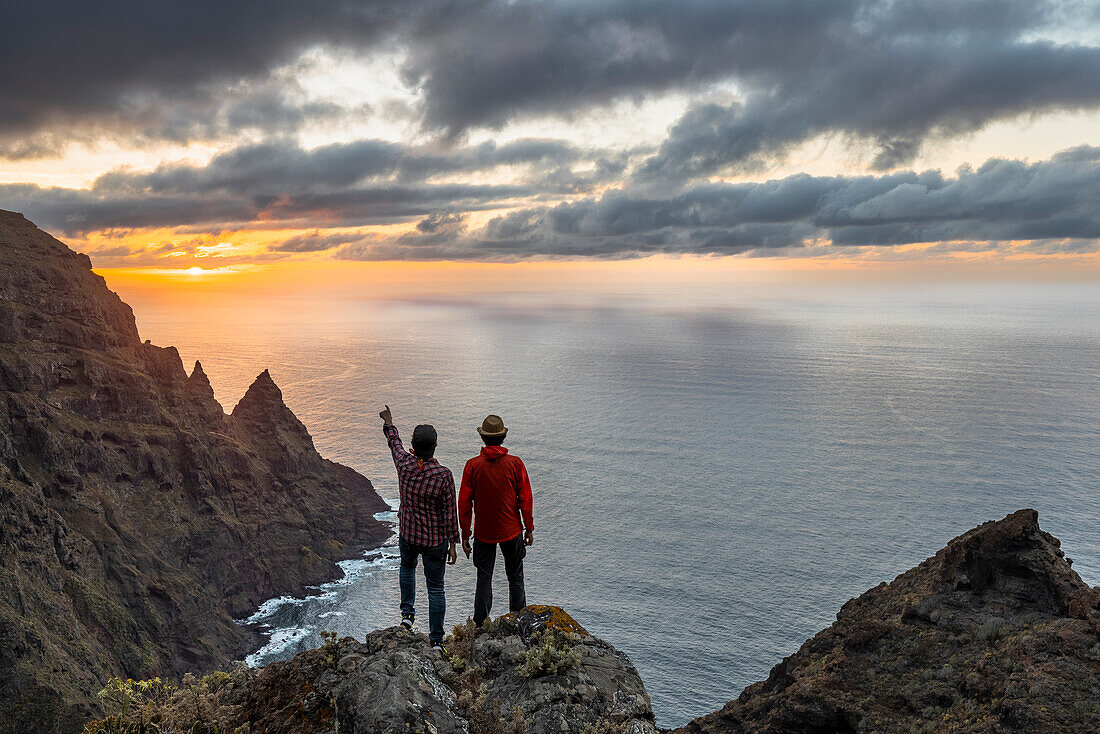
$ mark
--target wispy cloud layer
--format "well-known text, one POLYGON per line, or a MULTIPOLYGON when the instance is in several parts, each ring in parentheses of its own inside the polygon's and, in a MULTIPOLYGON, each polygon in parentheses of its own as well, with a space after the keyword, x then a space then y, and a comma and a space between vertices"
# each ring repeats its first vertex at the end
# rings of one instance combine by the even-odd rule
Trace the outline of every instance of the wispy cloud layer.
POLYGON ((1030 242, 1035 252, 1095 252, 1100 243, 1100 148, 1083 147, 1065 152, 1048 161, 1029 163, 1016 160, 991 160, 976 170, 962 169, 953 177, 944 177, 939 171, 894 173, 885 175, 818 177, 799 175, 761 183, 696 185, 670 198, 644 198, 620 191, 549 207, 518 210, 492 220, 483 228, 441 243, 411 242, 360 243, 342 248, 340 256, 357 259, 380 259, 436 257, 487 259, 542 256, 628 257, 662 252, 724 255, 826 244, 842 246, 896 245, 943 242, 957 243, 957 250, 973 250, 977 242, 990 249, 1000 242, 1030 242))
POLYGON ((802 174, 756 183, 697 183, 664 198, 643 194, 641 189, 620 188, 551 205, 516 208, 475 229, 468 225, 467 212, 500 208, 538 196, 540 190, 528 186, 427 183, 438 171, 479 170, 505 160, 541 164, 547 150, 565 154, 566 147, 530 143, 432 158, 410 156, 379 143, 307 151, 259 146, 220 156, 206 166, 171 166, 148 173, 108 173, 89 190, 38 187, 22 184, 0 185, 0 197, 48 227, 76 234, 108 229, 188 227, 209 232, 235 228, 315 228, 269 247, 275 253, 333 252, 345 259, 461 259, 504 260, 535 257, 633 257, 655 253, 733 254, 817 245, 858 246, 958 242, 963 250, 978 242, 1025 241, 1038 243, 1036 251, 1094 252, 1100 239, 1100 148, 1084 146, 1065 151, 1044 162, 992 159, 976 170, 965 167, 951 177, 934 170, 858 176, 811 176, 802 174), (405 221, 419 219, 411 231, 395 236, 368 236, 325 229, 405 221))

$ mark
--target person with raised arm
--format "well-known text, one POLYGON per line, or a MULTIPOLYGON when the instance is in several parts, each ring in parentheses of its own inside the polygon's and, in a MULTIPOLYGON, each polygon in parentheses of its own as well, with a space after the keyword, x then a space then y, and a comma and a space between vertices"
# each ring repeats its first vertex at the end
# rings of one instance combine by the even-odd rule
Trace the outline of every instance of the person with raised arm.
POLYGON ((387 439, 397 471, 400 503, 398 515, 400 562, 401 625, 411 630, 415 617, 415 572, 418 559, 422 557, 428 598, 429 620, 429 638, 433 646, 442 650, 446 604, 444 585, 445 565, 453 565, 457 558, 456 546, 459 536, 455 497, 455 487, 452 472, 434 458, 438 434, 431 424, 416 425, 412 435, 412 452, 405 450, 393 421, 390 408, 387 404, 379 414, 383 421, 383 432, 387 439))

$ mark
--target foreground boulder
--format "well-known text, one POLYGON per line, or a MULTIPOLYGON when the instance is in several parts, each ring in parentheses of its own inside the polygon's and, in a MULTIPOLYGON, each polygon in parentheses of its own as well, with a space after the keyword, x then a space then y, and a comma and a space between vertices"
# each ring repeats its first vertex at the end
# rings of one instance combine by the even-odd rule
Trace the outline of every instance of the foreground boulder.
POLYGON ((240 666, 231 673, 188 681, 160 711, 162 731, 242 731, 272 734, 370 733, 479 734, 603 734, 607 733, 656 734, 649 697, 632 663, 612 646, 589 634, 559 607, 530 606, 477 630, 471 623, 457 628, 445 656, 431 648, 426 636, 397 627, 370 633, 362 643, 347 637, 256 671, 240 666))
POLYGON ((753 685, 719 711, 692 721, 677 734, 888 732, 1100 732, 1100 589, 1088 587, 1072 569, 1056 538, 1039 529, 1035 510, 1021 510, 999 521, 986 523, 960 536, 919 566, 843 605, 835 623, 805 643, 800 650, 774 667, 766 681, 753 685))
POLYGON ((0 733, 79 732, 83 721, 100 711, 97 693, 110 676, 177 678, 185 673, 223 667, 257 645, 254 632, 233 622, 266 599, 340 576, 335 562, 384 541, 391 531, 372 516, 387 507, 362 475, 320 457, 305 427, 284 404, 281 393, 265 370, 231 415, 220 407, 200 364, 188 375, 177 351, 140 340, 131 309, 91 269, 90 262, 15 213, 0 211, 0 733))

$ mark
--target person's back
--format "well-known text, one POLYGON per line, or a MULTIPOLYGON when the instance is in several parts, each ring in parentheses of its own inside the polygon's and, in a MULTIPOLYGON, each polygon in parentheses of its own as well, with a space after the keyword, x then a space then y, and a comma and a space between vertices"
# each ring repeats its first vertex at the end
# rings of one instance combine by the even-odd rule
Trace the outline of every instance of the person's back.
POLYGON ((433 645, 441 645, 444 632, 445 601, 444 580, 445 564, 454 565, 456 557, 455 543, 458 539, 454 484, 452 472, 434 459, 437 437, 434 427, 426 424, 417 426, 413 434, 413 452, 405 451, 388 406, 379 414, 383 421, 383 431, 389 445, 398 476, 400 503, 398 514, 400 562, 401 624, 411 630, 415 617, 415 570, 419 558, 423 558, 429 605, 429 636, 433 645))
POLYGON ((464 469, 459 497, 459 516, 462 529, 463 549, 468 557, 472 554, 477 573, 477 584, 474 607, 474 620, 478 625, 488 616, 492 605, 492 578, 498 544, 504 559, 509 585, 509 607, 513 612, 526 606, 523 572, 523 559, 526 554, 525 547, 533 544, 532 491, 525 464, 501 445, 508 430, 499 416, 489 415, 478 429, 485 443, 479 455, 469 460, 464 469), (473 547, 468 543, 472 534, 474 539, 473 547))
POLYGON ((524 525, 530 527, 532 506, 529 481, 525 466, 521 459, 508 453, 508 449, 502 446, 484 446, 479 455, 467 462, 463 475, 463 484, 478 488, 473 495, 473 510, 476 520, 476 538, 484 542, 497 543, 511 539, 521 533, 524 525), (525 490, 526 495, 521 506, 520 496, 525 490), (521 513, 526 517, 521 525, 521 513))

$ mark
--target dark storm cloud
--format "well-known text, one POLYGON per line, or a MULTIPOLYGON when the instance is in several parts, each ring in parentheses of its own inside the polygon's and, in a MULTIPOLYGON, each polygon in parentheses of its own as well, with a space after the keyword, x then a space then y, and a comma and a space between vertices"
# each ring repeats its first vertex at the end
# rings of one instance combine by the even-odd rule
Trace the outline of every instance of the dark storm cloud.
POLYGON ((230 227, 312 227, 316 231, 285 240, 271 249, 284 253, 336 250, 341 258, 374 259, 400 252, 421 260, 444 251, 449 259, 510 259, 535 256, 624 257, 657 252, 728 254, 829 243, 839 247, 939 242, 1042 241, 1046 252, 1088 250, 1100 237, 1100 148, 1078 147, 1038 163, 993 159, 975 170, 965 166, 950 178, 937 171, 825 177, 802 174, 760 183, 695 185, 667 198, 624 189, 547 206, 520 208, 496 217, 476 231, 467 228, 467 213, 502 208, 538 199, 541 192, 526 186, 411 183, 371 179, 363 173, 394 172, 392 151, 381 145, 355 147, 360 162, 354 165, 332 151, 239 150, 205 167, 174 167, 145 174, 111 173, 86 190, 45 188, 24 184, 0 184, 0 207, 22 211, 43 226, 71 233, 117 228, 182 227, 205 232, 230 227), (324 231, 328 228, 417 221, 414 232, 387 238, 324 231), (336 173, 337 160, 348 167, 336 173))
POLYGON ((913 160, 929 136, 951 136, 977 131, 990 121, 1046 111, 1086 109, 1100 104, 1100 48, 1059 47, 1048 43, 969 46, 947 40, 921 48, 856 49, 835 64, 808 69, 802 77, 776 80, 767 93, 750 93, 743 103, 699 105, 689 110, 673 128, 658 154, 644 164, 640 175, 690 178, 726 169, 751 170, 761 168, 793 146, 819 134, 838 133, 872 141, 879 147, 871 166, 883 171, 913 160))
POLYGON ((498 207, 512 199, 531 196, 532 190, 519 186, 450 184, 404 186, 393 184, 348 187, 335 191, 280 191, 273 183, 270 194, 217 192, 213 193, 156 193, 47 188, 26 184, 0 184, 0 208, 19 211, 42 227, 69 235, 114 228, 178 227, 193 231, 218 231, 228 228, 262 228, 358 226, 396 223, 427 215, 443 207, 472 211, 498 207))
POLYGON ((833 23, 850 24, 860 4, 854 1, 782 0, 731 2, 684 0, 672 3, 649 0, 615 0, 608 2, 478 2, 452 5, 452 13, 435 15, 420 23, 412 38, 405 75, 424 90, 426 123, 454 134, 475 126, 499 127, 518 113, 561 113, 621 97, 696 85, 775 64, 795 69, 813 52, 802 43, 815 34, 824 35, 833 23))
POLYGON ((304 50, 321 46, 368 54, 383 49, 406 52, 404 78, 422 93, 424 125, 454 136, 477 127, 498 127, 520 115, 564 115, 609 101, 677 90, 706 94, 718 83, 734 86, 741 98, 735 103, 718 101, 689 109, 644 175, 689 177, 728 167, 750 169, 817 133, 840 134, 877 144, 876 167, 887 168, 909 162, 930 135, 967 133, 997 119, 1061 109, 1095 108, 1100 101, 1100 48, 1039 40, 1098 20, 1095 4, 1074 0, 605 0, 601 2, 508 0, 385 0, 255 4, 232 2, 149 3, 132 0, 94 3, 66 1, 59 3, 22 3, 7 10, 0 31, 0 156, 27 157, 55 151, 68 140, 112 135, 181 141, 248 130, 291 131, 310 121, 352 112, 328 103, 296 103, 292 80, 272 76, 273 69, 298 62, 304 50))
POLYGON ((540 170, 581 160, 584 154, 572 146, 557 140, 524 139, 501 145, 489 142, 470 148, 438 149, 426 147, 409 147, 382 140, 366 140, 328 145, 307 150, 290 141, 276 141, 243 146, 218 155, 205 165, 165 164, 150 172, 115 171, 98 177, 93 188, 97 191, 159 194, 172 193, 209 193, 217 191, 266 194, 303 189, 338 189, 364 181, 389 178, 406 183, 421 182, 434 176, 490 170, 502 165, 525 165, 540 170))
POLYGON ((455 5, 453 14, 431 15, 412 36, 406 75, 423 89, 426 124, 456 136, 471 127, 499 127, 520 114, 561 114, 616 99, 678 89, 702 90, 717 82, 733 82, 743 98, 735 103, 703 104, 689 110, 642 174, 677 177, 703 175, 727 167, 753 170, 798 143, 821 133, 838 134, 872 142, 879 148, 873 166, 883 170, 911 161, 929 136, 968 133, 998 119, 1055 110, 1094 108, 1100 104, 1100 48, 1035 40, 1035 34, 1097 14, 1090 3, 1037 0, 834 0, 661 1, 622 0, 596 3, 481 2, 455 5))
POLYGON ((360 181, 391 175, 395 169, 404 151, 398 144, 377 140, 365 140, 352 143, 329 145, 307 151, 292 142, 270 142, 239 147, 218 155, 205 165, 181 164, 164 164, 150 172, 115 171, 99 176, 92 190, 107 193, 183 194, 224 192, 268 195, 319 187, 327 189, 348 187, 360 181))
MULTIPOLYGON (((128 121, 117 117, 115 124, 126 131, 128 122, 132 123, 129 134, 140 141, 164 141, 183 143, 194 140, 212 140, 252 131, 268 136, 291 134, 311 123, 365 114, 370 111, 366 106, 344 107, 332 102, 303 102, 285 80, 252 84, 237 84, 219 90, 207 100, 191 103, 156 97, 143 100, 144 109, 130 108, 128 121)), ((104 123, 97 132, 103 132, 104 123)))
MULTIPOLYGON (((101 175, 89 189, 46 188, 28 184, 0 184, 0 206, 22 211, 41 225, 71 234, 109 228, 263 226, 279 222, 332 225, 397 222, 446 209, 469 211, 495 207, 516 198, 539 198, 554 186, 539 184, 574 163, 588 160, 584 152, 558 140, 521 139, 501 146, 491 142, 468 148, 409 147, 381 140, 367 140, 323 146, 308 151, 290 141, 275 141, 239 147, 218 155, 206 164, 168 163, 146 172, 118 170, 101 175), (493 185, 430 181, 434 177, 490 171, 501 166, 522 166, 530 183, 493 185)), ((284 242, 275 249, 300 252, 322 250, 345 243, 305 239, 284 242)), ((599 176, 589 172, 577 177, 590 182, 599 176)))
POLYGON ((56 2, 23 2, 6 6, 0 30, 0 68, 5 69, 0 88, 0 132, 25 135, 56 124, 101 119, 120 121, 130 111, 149 111, 148 100, 199 106, 221 104, 211 96, 225 91, 225 85, 248 79, 263 80, 275 66, 293 62, 304 49, 323 44, 359 48, 377 41, 418 10, 414 0, 373 0, 364 3, 345 0, 314 0, 310 2, 253 3, 203 0, 170 3, 125 0, 97 3, 63 0, 56 2))
MULTIPOLYGON (((762 183, 698 185, 670 198, 641 197, 622 191, 554 206, 518 210, 493 219, 478 232, 458 231, 449 241, 431 241, 433 255, 455 259, 511 259, 529 257, 626 257, 662 252, 724 255, 831 244, 840 247, 945 242, 960 242, 959 250, 983 245, 986 250, 998 249, 998 243, 1032 242, 1028 249, 1039 254, 1093 252, 1100 241, 1100 157, 1096 148, 1077 148, 1039 163, 994 159, 975 170, 965 167, 949 178, 937 172, 902 172, 878 176, 812 177, 804 174, 762 183)), ((344 248, 338 256, 357 259, 417 258, 428 257, 411 243, 394 240, 344 248)))
POLYGON ((626 257, 655 252, 714 253, 775 252, 832 242, 837 249, 919 242, 1031 243, 1035 253, 1078 252, 1096 246, 1100 150, 1081 146, 1039 163, 997 160, 953 176, 902 171, 933 139, 971 134, 994 121, 1100 107, 1100 46, 1054 41, 1100 20, 1095 3, 1072 0, 450 0, 320 0, 309 4, 77 2, 14 5, 0 26, 0 157, 25 158, 58 153, 70 142, 113 139, 125 145, 157 140, 266 140, 227 150, 203 165, 169 162, 149 171, 116 170, 99 177, 88 190, 17 184, 0 184, 0 204, 66 234, 158 226, 210 233, 228 227, 317 228, 273 245, 271 255, 327 251, 349 259, 416 258, 626 257), (417 144, 364 140, 304 149, 292 137, 312 123, 364 112, 335 102, 316 102, 295 80, 317 46, 355 54, 403 54, 403 77, 420 96, 419 121, 430 135, 417 144), (661 144, 611 151, 562 140, 537 139, 463 144, 467 132, 539 115, 564 117, 617 100, 639 100, 674 90, 693 99, 661 144), (816 135, 871 149, 877 175, 837 177, 796 176, 753 184, 708 184, 710 175, 764 170, 816 135), (358 237, 329 229, 401 222, 416 228, 405 235, 358 237), (509 210, 479 229, 469 224, 471 211, 509 210))
POLYGON ((457 212, 433 212, 417 223, 416 227, 417 231, 423 234, 431 234, 445 232, 462 226, 466 218, 466 216, 457 212))

